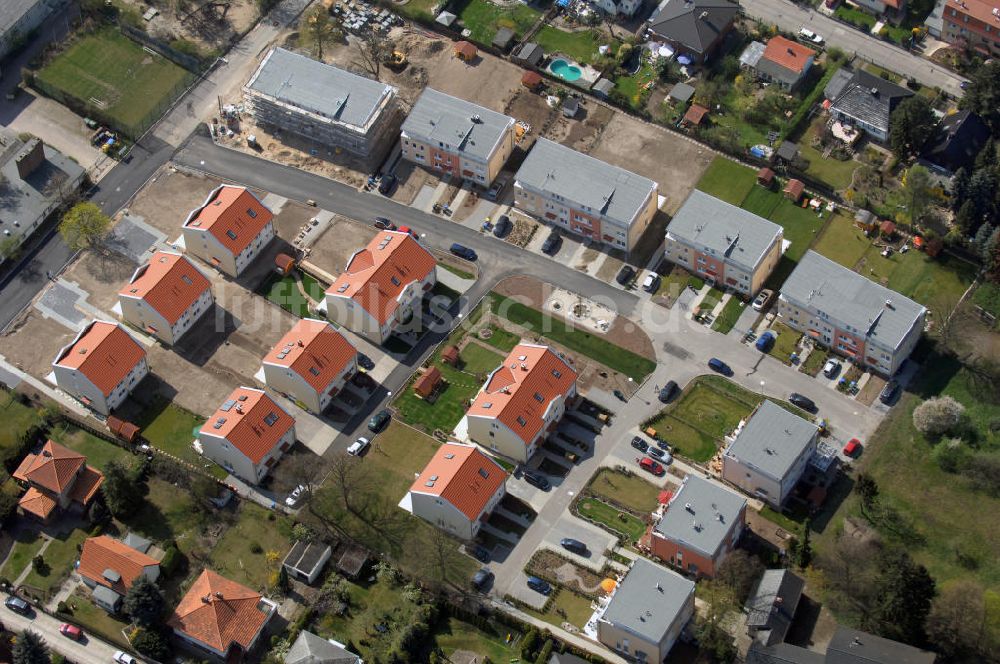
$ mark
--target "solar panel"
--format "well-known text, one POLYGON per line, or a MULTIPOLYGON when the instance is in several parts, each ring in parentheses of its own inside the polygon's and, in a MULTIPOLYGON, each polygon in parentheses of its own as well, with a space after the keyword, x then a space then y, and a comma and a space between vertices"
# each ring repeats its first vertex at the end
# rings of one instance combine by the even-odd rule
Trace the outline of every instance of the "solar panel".
POLYGON ((219 409, 224 412, 229 412, 234 406, 236 402, 233 400, 226 400, 219 409))

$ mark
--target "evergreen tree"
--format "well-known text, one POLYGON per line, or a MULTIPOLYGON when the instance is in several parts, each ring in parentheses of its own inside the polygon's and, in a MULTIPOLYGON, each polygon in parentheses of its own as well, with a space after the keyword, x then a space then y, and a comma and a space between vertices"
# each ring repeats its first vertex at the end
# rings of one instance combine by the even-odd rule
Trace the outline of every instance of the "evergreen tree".
POLYGON ((49 664, 51 661, 48 647, 43 638, 39 634, 27 629, 16 636, 14 645, 12 649, 12 660, 13 664, 49 664))
POLYGON ((164 612, 165 604, 164 598, 159 589, 153 582, 144 576, 139 576, 129 589, 124 599, 123 606, 124 612, 139 624, 146 625, 155 625, 164 612))

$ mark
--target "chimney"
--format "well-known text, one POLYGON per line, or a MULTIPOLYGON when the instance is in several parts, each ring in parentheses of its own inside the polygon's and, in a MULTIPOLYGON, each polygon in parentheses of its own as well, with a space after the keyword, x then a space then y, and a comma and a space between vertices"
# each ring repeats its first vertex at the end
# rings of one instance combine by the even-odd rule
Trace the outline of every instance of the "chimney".
POLYGON ((522 371, 527 371, 527 366, 525 363, 521 363, 521 365, 520 366, 522 371))
POLYGON ((15 161, 19 177, 24 180, 36 170, 45 160, 43 146, 43 142, 37 138, 32 138, 16 156, 15 161))
POLYGON ((211 595, 206 595, 201 598, 201 601, 205 604, 211 604, 211 595))
POLYGON ((214 594, 216 598, 221 599, 223 599, 223 594, 220 592, 216 591, 214 594))
POLYGON ((297 341, 297 345, 300 347, 304 347, 304 344, 302 340, 300 339, 298 340, 297 341))
POLYGON ((243 412, 242 405, 238 403, 238 404, 235 405, 235 411, 240 414, 244 413, 243 412))

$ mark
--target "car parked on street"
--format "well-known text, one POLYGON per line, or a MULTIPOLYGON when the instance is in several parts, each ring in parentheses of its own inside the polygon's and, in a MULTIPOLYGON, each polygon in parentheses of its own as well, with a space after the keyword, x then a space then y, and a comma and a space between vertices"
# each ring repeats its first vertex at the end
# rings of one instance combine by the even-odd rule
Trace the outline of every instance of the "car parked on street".
POLYGON ((661 276, 651 271, 642 282, 642 289, 650 293, 655 293, 659 289, 661 281, 661 276))
POLYGON ((531 470, 523 470, 523 476, 526 482, 544 491, 548 490, 551 486, 547 478, 541 474, 531 470))
POLYGON ((544 595, 549 595, 551 591, 551 586, 544 580, 534 576, 528 576, 527 583, 528 587, 544 595))
POLYGON ((723 361, 717 358, 711 358, 708 362, 708 366, 714 371, 723 375, 730 376, 733 372, 731 368, 723 361))
POLYGON ((631 446, 641 452, 645 453, 649 447, 648 443, 642 438, 636 435, 631 441, 631 446))
POLYGON ((365 437, 360 437, 347 448, 347 454, 355 456, 359 456, 367 449, 370 444, 370 440, 365 437))
POLYGON ((647 455, 653 459, 668 465, 672 464, 672 456, 669 452, 658 447, 649 447, 646 452, 647 455))
POLYGON ((376 216, 373 220, 373 223, 375 227, 381 230, 388 230, 392 231, 397 229, 397 226, 390 220, 388 218, 376 216))
POLYGON ((482 568, 474 574, 472 581, 472 585, 477 591, 484 592, 490 587, 495 576, 492 571, 486 568, 482 568))
POLYGON ((816 404, 809 398, 799 393, 794 392, 789 395, 789 402, 798 407, 811 413, 814 413, 818 410, 816 404))
POLYGON ((67 623, 62 623, 59 628, 59 632, 64 636, 73 640, 80 641, 83 635, 82 630, 77 626, 67 623))
POLYGON ((493 231, 494 236, 498 238, 504 238, 509 234, 512 229, 513 225, 510 219, 507 215, 501 215, 494 226, 493 231))
POLYGON ((800 38, 810 43, 817 45, 821 45, 824 41, 823 37, 817 34, 811 30, 804 27, 799 30, 798 34, 800 38))
POLYGON ((658 477, 663 476, 666 472, 664 467, 656 461, 648 457, 643 457, 639 462, 640 467, 644 470, 658 477))
POLYGON ((823 374, 828 378, 834 378, 838 374, 841 369, 841 364, 837 360, 833 359, 829 359, 825 364, 823 368, 823 374))
POLYGON ((396 184, 397 180, 396 176, 391 174, 385 174, 382 178, 378 186, 378 190, 380 194, 387 196, 391 193, 396 184))
POLYGON ((562 238, 557 229, 553 229, 542 245, 541 250, 545 255, 553 255, 557 253, 562 242, 562 238))
POLYGON ((658 398, 660 402, 665 404, 671 402, 678 390, 678 386, 676 382, 672 380, 670 380, 661 388, 658 394, 658 398))
POLYGON ((475 251, 458 243, 453 243, 449 249, 451 253, 464 259, 470 261, 477 261, 477 255, 475 251))
POLYGON ((843 447, 843 454, 848 457, 855 457, 860 451, 862 446, 861 441, 857 438, 853 438, 843 447))
POLYGON ((759 336, 755 345, 757 350, 763 353, 768 353, 774 345, 776 338, 776 334, 769 330, 759 336))
POLYGON ((378 433, 384 429, 387 426, 391 419, 391 412, 387 409, 383 409, 371 417, 367 425, 369 430, 373 433, 378 433))
POLYGON ((579 555, 586 555, 588 550, 586 544, 578 540, 571 538, 562 538, 560 541, 560 545, 564 548, 579 555))
POLYGON ((879 399, 883 404, 890 405, 896 397, 900 387, 899 383, 894 379, 890 379, 883 388, 879 395, 879 399))
POLYGON ((365 370, 369 371, 375 368, 375 364, 373 360, 366 355, 362 353, 358 353, 357 360, 360 367, 365 370))
POLYGON ((5 606, 13 612, 28 616, 33 612, 30 604, 22 598, 13 595, 6 597, 5 606))
POLYGON ((752 308, 757 311, 762 311, 769 305, 774 294, 772 290, 768 289, 764 289, 758 293, 752 304, 752 308))
POLYGON ((114 653, 113 657, 113 661, 119 664, 140 664, 136 658, 129 654, 119 650, 114 653))
POLYGON ((619 285, 626 286, 632 281, 636 274, 635 269, 629 265, 625 264, 621 268, 616 276, 616 281, 619 285))

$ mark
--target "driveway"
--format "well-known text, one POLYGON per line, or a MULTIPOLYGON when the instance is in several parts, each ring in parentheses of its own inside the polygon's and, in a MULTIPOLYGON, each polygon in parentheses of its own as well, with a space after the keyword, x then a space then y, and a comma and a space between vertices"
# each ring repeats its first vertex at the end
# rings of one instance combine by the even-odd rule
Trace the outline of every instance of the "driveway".
MULTIPOLYGON (((61 621, 47 614, 36 611, 30 616, 23 616, 3 607, 0 611, 3 624, 9 629, 17 633, 27 628, 41 635, 52 650, 64 655, 67 659, 77 662, 111 662, 114 654, 119 648, 85 633, 85 640, 81 642, 72 641, 58 632, 61 621)), ((5 600, 7 595, 3 594, 5 600)))
POLYGON ((608 532, 595 525, 577 518, 567 511, 553 524, 543 539, 543 548, 549 548, 572 560, 580 565, 601 571, 609 561, 605 553, 616 545, 616 538, 608 532), (566 549, 561 546, 559 541, 564 538, 571 538, 583 542, 587 547, 587 555, 582 555, 566 549))

